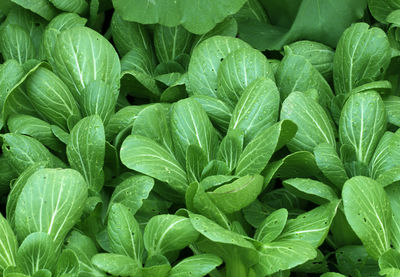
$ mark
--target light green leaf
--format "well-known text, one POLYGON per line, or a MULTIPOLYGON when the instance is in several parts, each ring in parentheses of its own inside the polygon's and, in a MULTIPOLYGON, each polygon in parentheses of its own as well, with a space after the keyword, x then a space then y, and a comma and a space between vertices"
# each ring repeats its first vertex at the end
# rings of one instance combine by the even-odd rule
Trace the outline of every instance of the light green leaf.
POLYGON ((277 241, 262 245, 259 251, 260 255, 260 263, 255 267, 261 268, 264 275, 270 275, 279 271, 284 270, 290 269, 316 257, 317 253, 313 247, 308 243, 301 241, 277 241))
POLYGON ((269 243, 275 240, 282 232, 287 222, 288 212, 285 208, 281 208, 281 209, 274 211, 269 215, 265 219, 256 230, 254 237, 257 240, 263 243, 269 243))
POLYGON ((305 150, 312 152, 315 147, 319 144, 325 142, 334 146, 336 143, 334 131, 328 116, 324 109, 313 99, 300 92, 292 92, 285 100, 282 105, 281 114, 281 120, 288 119, 296 123, 298 130, 295 136, 287 145, 292 152, 305 150))
POLYGON ((0 274, 2 274, 5 269, 10 266, 16 266, 16 256, 18 244, 16 237, 10 225, 4 217, 0 213, 0 274))
POLYGON ((13 59, 17 61, 21 64, 25 63, 27 60, 35 58, 36 55, 33 43, 27 31, 18 25, 8 24, 1 30, 0 37, 0 51, 5 60, 13 59))
POLYGON ((264 180, 263 176, 259 175, 248 175, 238 179, 232 183, 223 185, 217 188, 211 192, 206 192, 210 198, 220 210, 228 214, 239 211, 243 208, 247 206, 255 200, 261 192, 264 180))
POLYGON ((97 254, 93 256, 91 260, 93 264, 100 269, 112 275, 121 276, 136 276, 141 271, 136 262, 132 259, 126 256, 117 254, 109 253, 100 253, 102 254, 97 254))
POLYGON ((67 277, 72 275, 73 276, 79 274, 80 268, 78 258, 74 251, 69 249, 64 249, 66 250, 63 250, 57 261, 54 275, 56 276, 54 277, 67 277))
POLYGON ((250 48, 240 48, 230 53, 224 58, 218 70, 218 82, 217 97, 231 106, 234 107, 238 101, 246 87, 250 85, 254 80, 264 77, 273 81, 275 78, 269 63, 265 56, 260 51, 250 48))
POLYGON ((335 54, 333 71, 334 81, 334 85, 336 94, 344 94, 348 93, 355 88, 359 86, 379 79, 383 71, 388 67, 391 57, 391 53, 389 41, 385 33, 382 29, 374 27, 370 29, 369 25, 365 23, 355 23, 343 33, 338 43, 335 54))
POLYGON ((195 181, 200 183, 203 170, 207 165, 208 164, 208 160, 206 155, 202 149, 198 146, 196 145, 190 145, 187 147, 186 156, 186 171, 189 184, 190 183, 195 181))
POLYGON ((295 179, 290 179, 283 181, 283 186, 297 196, 315 203, 321 205, 338 199, 336 193, 332 188, 325 184, 316 180, 299 178, 293 178, 295 179))
POLYGON ((63 241, 66 235, 79 219, 82 213, 87 196, 87 186, 83 178, 77 171, 70 169, 40 169, 31 175, 21 192, 15 211, 15 227, 18 238, 22 240, 31 233, 36 232, 44 232, 50 235, 58 247, 63 241))
POLYGON ((137 266, 142 267, 142 260, 144 252, 143 237, 138 223, 129 210, 123 205, 118 203, 114 203, 111 207, 108 219, 107 230, 108 235, 110 242, 110 246, 113 252, 114 253, 128 256, 136 261, 137 266))
POLYGON ((39 15, 47 20, 51 20, 57 14, 57 10, 46 0, 39 0, 35 1, 25 0, 10 0, 13 2, 21 6, 26 9, 30 10, 35 13, 39 15))
POLYGON ((374 18, 383 23, 387 23, 387 17, 393 10, 400 9, 400 2, 399 2, 395 0, 368 0, 368 6, 370 11, 374 18))
POLYGON ((71 0, 73 1, 67 0, 49 0, 49 2, 53 4, 56 8, 67 12, 80 14, 84 12, 88 7, 88 5, 86 1, 84 0, 71 0))
POLYGON ((28 167, 33 164, 37 162, 43 162, 47 163, 49 167, 65 167, 64 163, 55 156, 44 146, 40 142, 33 138, 24 135, 9 133, 2 135, 3 140, 3 144, 2 148, 5 156, 12 167, 20 174, 28 167))
POLYGON ((95 115, 84 118, 77 123, 72 130, 69 142, 66 149, 68 160, 72 168, 78 170, 84 177, 90 189, 96 191, 100 191, 103 185, 104 179, 103 174, 103 170, 105 151, 105 137, 103 124, 99 116, 95 115))
POLYGON ((203 34, 211 30, 215 25, 223 20, 229 15, 235 14, 245 2, 244 0, 238 0, 230 1, 224 0, 217 3, 210 1, 199 1, 199 0, 188 2, 180 0, 173 2, 161 0, 154 1, 144 0, 113 0, 114 7, 124 20, 138 22, 142 24, 153 24, 157 23, 171 27, 182 24, 189 32, 197 34, 203 34))
POLYGON ((238 164, 235 173, 240 176, 243 176, 249 174, 258 174, 265 168, 273 153, 278 150, 291 140, 297 129, 294 123, 288 120, 283 120, 258 133, 256 137, 245 147, 239 158, 238 164))
POLYGON ((191 222, 188 218, 180 216, 167 214, 165 215, 159 215, 151 218, 144 230, 144 244, 150 256, 158 254, 164 254, 171 251, 180 250, 197 240, 199 234, 193 227, 191 222))
POLYGON ((390 172, 392 168, 395 169, 398 164, 398 161, 400 161, 400 133, 385 132, 382 137, 381 137, 369 164, 370 167, 371 177, 378 180, 379 179, 390 172))
POLYGON ((221 64, 222 60, 228 56, 228 54, 240 48, 248 48, 251 46, 239 39, 230 37, 215 36, 205 40, 194 49, 190 61, 188 71, 188 80, 191 93, 195 95, 205 95, 217 98, 217 90, 218 86, 217 77, 218 71, 221 64))
POLYGON ((373 154, 381 136, 383 135, 386 129, 386 114, 384 104, 378 93, 372 91, 351 95, 343 108, 340 119, 339 128, 339 135, 341 143, 349 145, 355 153, 358 161, 368 164, 373 154))
POLYGON ((291 93, 296 91, 301 92, 305 92, 311 89, 316 89, 319 97, 319 102, 323 107, 327 107, 330 103, 334 95, 328 83, 316 68, 303 56, 292 53, 291 48, 285 48, 285 55, 280 64, 276 75, 277 85, 281 93, 282 99, 286 99, 291 93))
POLYGON ((400 253, 397 251, 393 249, 389 249, 388 251, 383 254, 379 257, 379 266, 381 270, 380 274, 382 275, 395 277, 397 275, 395 274, 390 274, 391 272, 396 273, 400 273, 400 253))
POLYGON ((396 250, 400 250, 400 227, 399 223, 400 217, 400 187, 395 183, 385 188, 386 193, 391 206, 392 214, 390 221, 390 234, 391 244, 396 250))
POLYGON ((279 92, 275 84, 271 79, 260 78, 255 80, 243 90, 241 95, 235 107, 230 121, 228 133, 232 130, 239 130, 244 132, 244 145, 251 141, 258 133, 274 124, 278 120, 280 100, 279 92))
POLYGON ((367 251, 372 257, 376 259, 390 248, 390 225, 392 213, 389 201, 384 190, 380 184, 370 178, 361 176, 350 178, 344 185, 342 193, 345 215, 351 227, 363 243, 367 251))
POLYGON ((78 102, 81 102, 81 97, 85 88, 93 81, 100 80, 108 84, 114 93, 118 90, 121 70, 119 58, 111 43, 98 33, 93 30, 86 27, 75 27, 63 31, 58 37, 53 56, 55 71, 68 87, 78 102))
POLYGON ((193 277, 200 277, 205 276, 212 271, 222 263, 222 260, 217 256, 210 254, 201 254, 199 255, 195 255, 184 259, 174 266, 171 270, 168 276, 171 277, 185 277, 189 275, 193 277))
POLYGON ((294 219, 289 219, 282 233, 278 238, 280 240, 290 240, 291 242, 299 240, 303 241, 308 243, 314 247, 317 247, 321 245, 325 239, 329 231, 330 226, 335 215, 340 202, 337 200, 320 206, 308 212, 301 214, 294 219))
POLYGON ((388 95, 384 97, 383 98, 383 99, 385 107, 387 114, 387 122, 399 127, 400 125, 400 97, 392 95, 388 95))
POLYGON ((135 214, 139 210, 143 203, 143 200, 147 199, 154 185, 154 180, 148 176, 138 175, 133 176, 129 177, 120 183, 115 189, 110 199, 109 206, 110 207, 115 203, 120 203, 127 207, 130 213, 135 214))
POLYGON ((176 159, 164 148, 151 139, 137 135, 131 135, 126 138, 121 147, 120 154, 122 163, 129 168, 150 176, 160 181, 168 183, 173 190, 179 192, 179 194, 184 194, 187 184, 186 173, 176 159))
POLYGON ((199 103, 190 98, 178 101, 173 107, 171 114, 171 130, 175 148, 175 153, 178 160, 183 164, 185 160, 187 148, 190 145, 195 145, 201 148, 206 155, 208 161, 214 159, 216 155, 218 147, 218 139, 217 134, 208 117, 205 111, 204 111, 199 103))
POLYGON ((228 166, 231 171, 235 169, 238 162, 241 154, 243 150, 243 143, 244 137, 242 132, 238 130, 230 130, 221 142, 217 155, 217 158, 225 162, 228 166))
POLYGON ((348 178, 342 161, 339 157, 333 145, 326 143, 321 143, 314 148, 314 152, 315 160, 319 168, 326 178, 327 178, 339 189, 341 189, 344 183, 348 178))
POLYGON ((17 262, 18 266, 25 274, 32 275, 38 271, 42 269, 47 269, 51 271, 54 267, 58 256, 57 245, 53 242, 52 237, 48 234, 41 232, 36 232, 27 236, 23 241, 18 250, 17 255, 17 262))
POLYGON ((68 131, 67 124, 69 117, 74 116, 78 121, 81 116, 78 105, 68 88, 58 76, 46 68, 41 67, 28 77, 26 81, 27 95, 32 104, 39 113, 50 122, 68 131))

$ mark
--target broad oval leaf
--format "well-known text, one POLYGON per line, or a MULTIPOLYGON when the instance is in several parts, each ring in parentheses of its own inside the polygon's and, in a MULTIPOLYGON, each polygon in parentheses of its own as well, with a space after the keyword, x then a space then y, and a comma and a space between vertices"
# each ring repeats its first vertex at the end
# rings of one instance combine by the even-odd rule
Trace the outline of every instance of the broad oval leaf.
POLYGON ((231 130, 227 134, 222 140, 217 154, 217 158, 225 162, 230 170, 233 171, 236 167, 240 156, 243 150, 243 143, 244 137, 242 132, 238 130, 231 130))
POLYGON ((0 258, 1 256, 0 263, 0 274, 2 274, 5 269, 10 266, 16 266, 16 256, 18 244, 16 237, 10 225, 4 217, 0 213, 0 258))
POLYGON ((140 268, 142 264, 142 258, 144 253, 144 249, 142 233, 139 227, 138 223, 129 210, 123 205, 118 203, 114 203, 111 207, 108 219, 107 228, 107 232, 110 242, 110 246, 114 253, 128 256, 136 261, 136 262, 140 268))
POLYGON ((90 189, 96 191, 100 191, 104 183, 103 170, 105 151, 105 137, 103 124, 99 116, 93 115, 82 119, 75 125, 71 132, 69 141, 66 149, 68 160, 72 168, 75 169, 81 173, 85 179, 90 189))
POLYGON ((59 246, 63 241, 66 235, 79 219, 82 213, 87 196, 87 186, 84 179, 77 171, 70 169, 40 169, 31 175, 21 192, 15 211, 15 227, 18 238, 22 241, 25 237, 34 232, 44 232, 50 235, 54 242, 59 246))
POLYGON ((17 260, 18 266, 25 274, 32 275, 42 269, 53 270, 57 257, 57 245, 53 242, 52 238, 49 234, 42 232, 36 232, 29 235, 24 239, 19 248, 17 254, 17 260))
POLYGON ((390 132, 385 132, 382 137, 381 137, 369 164, 370 168, 371 177, 374 179, 378 179, 382 176, 388 173, 391 169, 395 168, 400 160, 400 135, 398 132, 394 133, 390 132))
POLYGON ((178 101, 173 107, 171 114, 171 130, 174 143, 176 156, 179 161, 184 164, 187 148, 190 145, 195 145, 201 148, 207 156, 207 162, 215 158, 218 147, 218 139, 216 131, 212 125, 206 113, 198 102, 190 98, 178 101))
POLYGON ((222 100, 231 106, 234 107, 240 98, 246 87, 250 85, 255 80, 262 77, 270 79, 274 82, 274 74, 267 59, 260 51, 250 48, 241 48, 229 54, 223 60, 218 70, 218 85, 217 94, 218 98, 222 100))
POLYGON ((1 30, 0 37, 0 51, 5 60, 13 59, 17 61, 21 64, 24 64, 27 60, 35 58, 36 55, 33 43, 27 31, 18 25, 8 24, 1 30))
POLYGON ((242 94, 235 107, 230 121, 228 133, 232 130, 239 130, 244 132, 244 143, 245 145, 253 139, 259 132, 275 123, 278 119, 279 113, 280 97, 279 92, 275 84, 271 79, 260 78, 255 80, 243 90, 242 94))
POLYGON ((260 175, 248 175, 238 179, 232 183, 223 185, 217 188, 211 192, 207 192, 208 195, 214 202, 220 210, 228 214, 239 211, 243 208, 247 206, 255 200, 261 192, 263 185, 264 178, 260 175))
POLYGON ((149 0, 113 0, 114 7, 124 20, 138 22, 142 24, 153 24, 157 23, 171 27, 182 24, 189 32, 197 34, 203 34, 211 30, 215 25, 223 20, 229 15, 235 14, 245 2, 245 0, 235 0, 231 1, 223 0, 216 3, 210 0, 202 1, 198 0, 189 2, 181 0, 173 2, 162 0, 151 1, 149 0))
POLYGON ((159 215, 151 218, 144 230, 144 244, 150 256, 158 254, 164 254, 176 250, 180 250, 197 240, 199 233, 194 229, 190 220, 186 217, 166 214, 167 215, 159 215))
POLYGON ((112 275, 117 276, 136 276, 141 271, 136 262, 132 259, 126 256, 118 254, 108 253, 102 253, 94 255, 91 259, 91 263, 100 269, 112 275))
POLYGON ((218 71, 222 61, 228 54, 240 48, 251 48, 248 44, 239 39, 230 37, 215 36, 205 40, 194 49, 189 64, 188 73, 189 89, 193 95, 205 95, 217 98, 217 90, 218 86, 217 77, 218 71))
POLYGON ((211 254, 198 254, 200 255, 195 255, 184 259, 174 266, 169 273, 168 277, 187 277, 185 276, 200 277, 205 276, 212 271, 217 267, 222 264, 222 260, 218 256, 211 254))
POLYGON ((336 144, 335 136, 332 124, 324 109, 313 99, 300 92, 292 92, 285 100, 282 105, 281 114, 281 120, 288 119, 296 123, 298 130, 295 136, 287 145, 292 152, 305 150, 312 152, 317 145, 324 142, 331 144, 335 146, 336 144))
POLYGON ((121 69, 118 55, 112 45, 102 36, 93 30, 86 27, 76 27, 63 31, 58 37, 53 57, 54 61, 55 71, 68 87, 76 99, 80 104, 83 91, 92 81, 100 80, 108 84, 113 92, 116 92, 119 87, 120 73, 121 69))
POLYGON ((349 93, 352 89, 364 84, 375 81, 381 76, 383 71, 388 67, 391 57, 391 53, 389 41, 385 33, 382 29, 374 27, 370 29, 369 25, 365 23, 356 23, 345 30, 340 39, 337 46, 334 58, 333 77, 334 75, 334 85, 336 94, 344 94, 349 93))
POLYGON ((79 274, 80 268, 80 266, 78 258, 74 251, 69 249, 64 249, 59 256, 56 264, 54 276, 59 277, 67 277, 67 276, 79 274))
POLYGON ((77 103, 67 86, 64 83, 58 76, 51 71, 43 67, 40 67, 26 79, 26 83, 27 95, 32 104, 38 112, 50 122, 68 131, 68 119, 73 115, 78 121, 81 116, 79 108, 77 103))
POLYGON ((184 194, 187 186, 187 181, 186 174, 179 163, 171 153, 170 153, 164 148, 149 138, 137 135, 131 135, 126 138, 121 147, 120 154, 122 163, 129 168, 150 176, 160 181, 168 183, 170 187, 181 194, 184 194))
POLYGON ((342 193, 345 215, 351 227, 363 243, 367 251, 372 257, 376 259, 390 248, 390 225, 392 213, 390 204, 385 191, 379 183, 367 177, 361 176, 350 178, 344 185, 342 193))
POLYGON ((288 212, 285 208, 281 208, 281 209, 274 211, 269 215, 265 219, 256 230, 254 237, 257 240, 263 243, 267 243, 271 242, 277 238, 282 232, 286 224, 288 216, 288 212))
POLYGON ((343 108, 342 111, 339 124, 339 135, 341 143, 349 145, 355 153, 358 161, 368 164, 382 135, 383 135, 386 129, 386 113, 383 101, 377 92, 371 91, 368 92, 360 93, 350 96, 343 108))

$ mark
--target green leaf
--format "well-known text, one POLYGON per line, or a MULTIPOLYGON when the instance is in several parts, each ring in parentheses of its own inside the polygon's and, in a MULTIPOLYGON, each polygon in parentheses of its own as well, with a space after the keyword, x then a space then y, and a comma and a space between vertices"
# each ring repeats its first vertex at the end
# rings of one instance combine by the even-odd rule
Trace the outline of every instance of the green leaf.
POLYGON ((66 277, 71 275, 75 275, 79 274, 80 267, 79 264, 78 258, 74 251, 69 249, 64 249, 61 253, 57 261, 55 271, 55 277, 66 277))
POLYGON ((380 184, 368 177, 358 176, 350 179, 344 185, 342 193, 345 215, 351 227, 363 243, 367 251, 372 257, 376 259, 390 248, 390 224, 392 212, 389 201, 384 190, 380 184))
POLYGON ((264 180, 262 175, 248 175, 238 179, 232 183, 223 185, 217 188, 211 192, 206 192, 210 198, 220 210, 228 214, 239 211, 243 208, 247 206, 255 200, 261 192, 264 180))
POLYGON ((207 165, 208 163, 206 155, 202 149, 199 146, 195 145, 190 145, 187 147, 186 156, 186 169, 188 181, 189 183, 194 182, 200 182, 203 170, 207 165))
POLYGON ((17 263, 19 268, 26 274, 31 275, 35 274, 38 270, 45 269, 52 270, 54 266, 58 256, 57 249, 57 245, 53 242, 52 237, 48 234, 41 232, 36 232, 27 236, 23 241, 18 250, 17 255, 17 263))
POLYGON ((392 95, 388 95, 384 97, 383 98, 383 99, 387 113, 387 119, 388 123, 390 123, 396 126, 400 126, 400 111, 399 113, 400 105, 400 97, 392 95))
POLYGON ((228 133, 232 130, 239 130, 244 132, 244 145, 251 141, 256 135, 264 129, 269 127, 277 122, 279 114, 280 97, 279 92, 275 84, 271 79, 259 78, 254 81, 244 89, 241 96, 236 104, 230 121, 228 133))
POLYGON ((344 182, 348 179, 343 162, 339 157, 333 145, 326 143, 321 143, 314 148, 314 152, 315 160, 319 168, 324 175, 326 177, 340 190, 343 186, 344 182))
POLYGON ((282 105, 281 114, 281 120, 288 119, 296 123, 298 130, 295 136, 287 145, 292 152, 305 150, 312 152, 317 145, 325 142, 334 146, 336 143, 334 131, 329 118, 324 109, 313 99, 300 92, 292 92, 285 100, 282 105))
POLYGON ((10 0, 13 2, 21 6, 26 9, 30 10, 35 13, 47 20, 51 20, 57 14, 57 10, 46 0, 40 0, 32 2, 33 1, 25 0, 10 0))
POLYGON ((172 189, 180 194, 184 194, 187 184, 186 174, 179 163, 176 161, 175 157, 164 148, 151 139, 137 135, 131 135, 126 138, 121 147, 120 154, 122 163, 129 168, 150 176, 156 179, 167 183, 172 189))
POLYGON ((188 78, 190 90, 193 95, 202 95, 211 96, 217 98, 218 79, 217 77, 218 71, 223 59, 225 59, 228 55, 230 53, 240 48, 247 48, 251 47, 240 39, 229 37, 215 36, 205 40, 194 49, 190 61, 188 71, 188 78))
POLYGON ((210 121, 206 113, 198 103, 190 98, 178 101, 173 107, 171 114, 171 130, 175 148, 175 153, 178 160, 181 164, 185 164, 185 160, 187 148, 190 145, 196 145, 206 153, 207 161, 214 159, 216 155, 218 147, 218 139, 217 134, 210 121))
POLYGON ((27 31, 18 25, 8 24, 1 30, 0 37, 0 51, 5 60, 13 59, 17 61, 21 64, 25 63, 27 60, 35 58, 35 51, 33 43, 27 31))
POLYGON ((96 191, 100 191, 103 185, 104 180, 103 174, 103 170, 105 151, 105 137, 103 124, 99 116, 96 115, 84 118, 77 123, 72 130, 69 143, 67 145, 67 155, 71 168, 75 169, 80 172, 85 179, 90 189, 96 191))
POLYGON ((132 126, 132 135, 139 135, 147 137, 153 140, 162 146, 172 154, 174 154, 173 145, 169 123, 168 119, 169 117, 167 109, 163 105, 159 104, 155 104, 148 106, 138 113, 136 118, 132 126))
POLYGON ((393 171, 396 167, 400 158, 400 133, 385 132, 382 137, 381 137, 369 164, 370 168, 371 177, 378 180, 385 175, 389 173, 393 168, 393 171))
POLYGON ((49 2, 53 4, 56 8, 66 12, 75 13, 79 14, 84 12, 88 7, 88 5, 86 1, 84 0, 74 0, 70 1, 64 0, 49 0, 49 2))
POLYGON ((338 265, 338 270, 347 276, 355 276, 359 275, 364 276, 378 276, 379 269, 377 261, 372 258, 365 250, 363 246, 354 245, 350 245, 338 249, 336 252, 336 258, 338 265))
POLYGON ((317 253, 313 247, 308 243, 301 241, 275 241, 277 242, 266 243, 262 245, 259 251, 260 255, 260 263, 255 266, 262 269, 263 275, 267 274, 268 275, 284 270, 290 269, 316 257, 317 253))
POLYGON ((251 48, 240 48, 230 53, 223 59, 218 71, 218 82, 217 97, 233 107, 235 106, 247 86, 257 79, 264 77, 273 81, 275 78, 267 58, 259 51, 251 48))
POLYGON ((200 277, 205 276, 215 269, 217 266, 221 265, 222 261, 219 257, 211 254, 198 254, 200 255, 195 255, 184 259, 174 266, 171 270, 168 276, 171 277, 184 277, 189 275, 195 277, 200 277))
POLYGON ((305 92, 311 89, 316 89, 319 97, 319 102, 323 107, 327 107, 330 103, 334 95, 328 83, 313 65, 303 56, 293 53, 290 47, 285 48, 285 55, 280 64, 276 74, 277 85, 279 89, 283 99, 285 99, 293 92, 305 92))
POLYGON ((344 277, 346 276, 339 273, 331 272, 327 272, 323 274, 322 273, 321 277, 344 277))
POLYGON ((80 103, 84 89, 92 82, 96 80, 101 80, 109 85, 112 91, 116 93, 119 87, 120 73, 121 69, 118 55, 112 45, 102 36, 93 30, 86 27, 75 27, 63 31, 58 37, 53 57, 55 70, 58 75, 68 87, 76 99, 80 103))
POLYGON ((111 21, 111 30, 114 43, 120 55, 123 56, 131 50, 139 48, 143 49, 146 51, 148 51, 152 56, 154 51, 150 37, 144 25, 134 22, 129 22, 122 19, 120 15, 116 12, 114 12, 111 21))
POLYGON ((127 207, 130 213, 135 214, 139 210, 142 205, 144 200, 147 199, 154 185, 154 180, 148 176, 138 175, 133 176, 129 177, 120 183, 115 189, 110 199, 109 205, 110 209, 113 203, 120 203, 127 207))
POLYGON ((217 3, 210 1, 200 1, 188 2, 180 0, 173 2, 158 0, 153 2, 148 0, 113 0, 114 7, 124 20, 138 22, 142 24, 153 24, 157 23, 171 27, 176 26, 180 24, 191 33, 202 34, 211 30, 218 23, 225 19, 224 18, 237 12, 245 2, 244 0, 238 0, 230 1, 224 0, 217 3))
POLYGON ((159 62, 166 62, 175 60, 175 58, 181 54, 188 52, 191 46, 192 34, 185 29, 181 26, 168 27, 161 25, 156 25, 154 29, 154 41, 155 51, 159 62))
POLYGON ((100 80, 97 80, 90 83, 82 92, 82 110, 84 116, 99 115, 104 125, 108 125, 107 124, 112 114, 114 114, 118 94, 114 92, 110 86, 106 83, 100 80))
POLYGON ((171 251, 180 250, 197 240, 199 234, 193 227, 191 222, 192 221, 185 217, 174 215, 165 214, 152 217, 146 226, 144 232, 144 244, 150 256, 158 254, 164 254, 171 251))
POLYGON ((258 174, 265 168, 273 153, 278 150, 291 140, 297 129, 295 125, 290 120, 283 120, 258 133, 256 137, 245 147, 239 158, 238 164, 235 173, 240 176, 243 176, 249 174, 258 174))
POLYGON ((390 45, 387 37, 382 29, 374 27, 370 29, 369 25, 365 23, 356 23, 350 27, 344 32, 339 41, 335 52, 333 72, 334 80, 334 85, 336 94, 344 94, 348 93, 359 86, 379 79, 383 72, 388 67, 391 57, 390 45))
POLYGON ((289 219, 282 233, 278 238, 280 240, 286 240, 295 241, 300 240, 308 243, 314 247, 317 247, 321 245, 326 237, 329 231, 330 226, 335 215, 340 202, 336 200, 320 206, 300 215, 294 219, 289 219))
POLYGON ((222 140, 217 154, 217 158, 225 162, 228 166, 231 171, 235 169, 238 162, 241 154, 243 150, 243 144, 244 136, 242 131, 236 130, 230 130, 227 134, 222 140))
POLYGON ((296 178, 292 179, 288 179, 283 182, 284 187, 290 191, 297 196, 315 203, 321 205, 338 199, 336 193, 332 188, 325 184, 321 182, 310 179, 296 178))
POLYGON ((400 205, 400 187, 395 183, 385 188, 386 193, 391 206, 392 214, 390 221, 390 232, 391 244, 396 250, 400 250, 400 225, 398 224, 400 217, 400 209, 399 211, 400 205))
POLYGON ((141 267, 144 252, 143 237, 138 223, 129 210, 123 205, 118 203, 114 203, 111 207, 108 219, 107 230, 108 235, 110 242, 110 246, 113 252, 114 253, 128 256, 136 261, 137 266, 141 267))
POLYGON ((5 269, 10 266, 16 266, 16 256, 18 244, 16 237, 10 225, 4 217, 0 213, 0 271, 1 275, 5 269))
POLYGON ((282 232, 286 224, 288 216, 288 211, 284 208, 275 211, 270 214, 265 219, 256 230, 254 238, 262 243, 269 243, 275 240, 282 232))
POLYGON ((339 126, 339 135, 341 143, 349 145, 355 153, 358 161, 368 164, 372 156, 381 136, 383 135, 386 129, 386 114, 383 102, 378 93, 372 91, 351 95, 342 109, 339 126))
POLYGON ((82 213, 87 196, 87 186, 83 178, 77 171, 70 169, 40 169, 31 175, 24 187, 19 197, 15 211, 15 227, 18 238, 22 240, 31 233, 36 232, 44 232, 50 235, 58 247, 63 241, 66 235, 79 219, 82 213))
POLYGON ((368 0, 368 7, 370 11, 374 18, 383 23, 387 23, 386 19, 387 17, 393 10, 400 9, 400 4, 398 1, 394 0, 395 1, 389 0, 382 0, 384 1, 376 0, 368 0))
POLYGON ((137 264, 134 260, 126 256, 117 254, 109 253, 100 253, 102 254, 97 254, 93 256, 91 260, 93 264, 100 269, 112 275, 121 276, 136 276, 141 271, 137 264))
POLYGON ((394 271, 395 273, 399 273, 400 271, 400 253, 397 251, 393 249, 389 249, 388 251, 383 254, 379 257, 379 266, 381 270, 380 275, 384 275, 385 273, 389 275, 385 275, 386 276, 396 276, 395 274, 391 275, 390 274, 389 272, 394 271))
POLYGON ((44 146, 40 142, 33 138, 23 135, 11 133, 7 133, 2 136, 4 142, 2 148, 5 156, 12 167, 20 174, 27 168, 31 165, 37 162, 43 162, 47 163, 49 167, 65 167, 64 163, 55 156, 44 146))

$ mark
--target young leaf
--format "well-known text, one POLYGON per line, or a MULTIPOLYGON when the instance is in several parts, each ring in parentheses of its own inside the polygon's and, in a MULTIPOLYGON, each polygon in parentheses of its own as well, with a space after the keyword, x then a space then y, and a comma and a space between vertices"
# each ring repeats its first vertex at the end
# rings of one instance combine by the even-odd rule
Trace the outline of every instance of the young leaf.
POLYGON ((144 251, 143 236, 138 223, 131 213, 124 205, 118 203, 114 203, 111 207, 108 219, 107 229, 107 233, 110 240, 110 246, 113 252, 114 253, 128 256, 136 261, 137 265, 141 268, 144 251))
POLYGON ((218 98, 222 100, 231 106, 234 107, 243 93, 244 89, 257 79, 264 77, 273 81, 275 79, 269 63, 265 56, 260 51, 250 48, 240 48, 228 54, 226 58, 224 58, 218 71, 218 85, 217 94, 218 98))
POLYGON ((198 255, 195 255, 184 259, 174 266, 171 270, 168 276, 171 277, 184 277, 189 275, 193 277, 200 277, 205 276, 215 269, 217 266, 221 265, 222 261, 219 257, 211 254, 202 254, 198 255))
POLYGON ((217 154, 217 158, 225 162, 230 170, 233 171, 236 167, 240 156, 243 150, 243 143, 244 137, 243 133, 239 130, 230 130, 227 134, 222 140, 217 154))
POLYGON ((103 185, 104 180, 103 173, 103 168, 105 152, 105 137, 103 124, 99 116, 96 115, 84 118, 77 123, 72 130, 70 140, 67 146, 67 155, 71 168, 78 170, 84 177, 90 189, 96 191, 100 191, 103 185))
POLYGON ((263 243, 269 243, 275 240, 282 232, 286 224, 288 215, 288 211, 284 208, 282 208, 273 212, 265 218, 265 219, 257 229, 253 238, 263 243))
POLYGON ((371 91, 350 96, 343 108, 340 119, 339 128, 339 135, 341 143, 351 146, 356 155, 357 160, 366 164, 368 164, 372 156, 381 136, 383 135, 386 129, 386 114, 383 101, 377 92, 371 91))
POLYGON ((15 210, 15 227, 18 238, 22 241, 25 237, 34 232, 44 232, 50 235, 58 247, 63 241, 66 235, 79 219, 82 213, 87 196, 87 186, 83 178, 77 171, 70 169, 40 169, 31 175, 21 192, 15 210))
POLYGON ((186 169, 188 181, 189 183, 194 182, 199 182, 201 181, 203 169, 207 166, 208 162, 207 156, 204 152, 199 146, 195 145, 190 145, 187 147, 186 156, 186 169))
POLYGON ((282 105, 281 114, 281 120, 288 119, 296 123, 298 130, 295 136, 287 145, 292 152, 305 150, 312 152, 315 147, 319 144, 325 142, 334 146, 336 143, 334 131, 328 116, 323 108, 314 100, 300 92, 292 92, 285 100, 282 105))
POLYGON ((122 163, 129 168, 150 176, 160 181, 168 183, 171 188, 183 195, 187 186, 187 181, 186 174, 174 156, 161 146, 151 139, 137 135, 131 135, 126 138, 121 147, 120 154, 122 163))
POLYGON ((151 218, 144 230, 144 244, 150 256, 158 254, 164 254, 171 251, 180 250, 197 240, 199 234, 193 227, 191 222, 188 218, 180 216, 167 214, 165 215, 159 215, 151 218))
POLYGON ((384 190, 380 184, 370 178, 361 176, 350 178, 344 185, 342 193, 345 215, 351 227, 363 243, 367 251, 372 257, 376 259, 390 248, 390 225, 392 213, 389 201, 384 190))
POLYGON ((74 251, 69 249, 64 249, 66 250, 63 250, 57 261, 55 269, 55 274, 54 272, 55 277, 61 277, 71 275, 75 275, 79 274, 80 269, 79 262, 78 258, 74 251))
POLYGON ((371 28, 367 23, 356 23, 344 31, 338 43, 335 54, 333 71, 334 81, 334 85, 336 94, 344 94, 348 93, 353 89, 359 86, 376 80, 381 76, 383 71, 388 67, 391 56, 390 45, 387 37, 383 30, 375 27, 371 28))
POLYGON ((279 92, 275 84, 272 80, 263 78, 255 79, 250 85, 246 86, 237 102, 230 121, 228 133, 232 130, 239 130, 244 132, 244 145, 247 145, 258 133, 272 125, 278 120, 280 100, 279 92))

